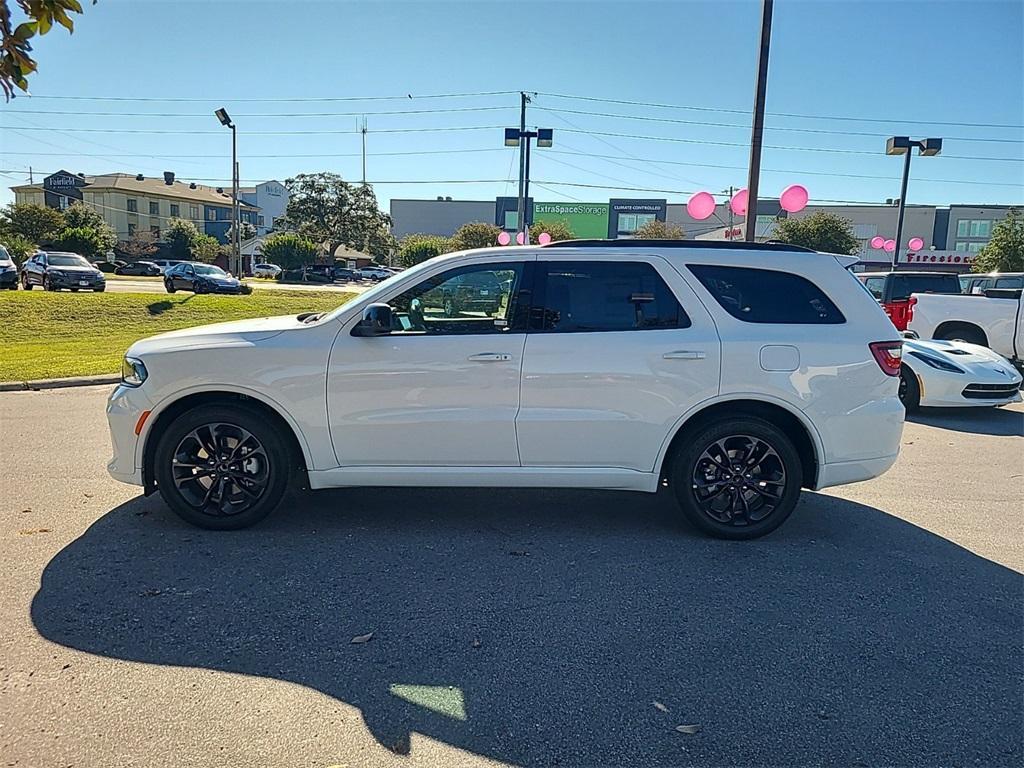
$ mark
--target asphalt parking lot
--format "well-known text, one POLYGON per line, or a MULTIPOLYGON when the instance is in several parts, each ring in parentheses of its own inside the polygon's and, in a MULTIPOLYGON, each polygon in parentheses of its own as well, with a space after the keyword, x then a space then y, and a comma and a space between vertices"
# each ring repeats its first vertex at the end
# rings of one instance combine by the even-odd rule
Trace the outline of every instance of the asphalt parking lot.
POLYGON ((790 521, 767 539, 742 544, 702 539, 678 520, 667 497, 625 493, 411 489, 343 490, 290 496, 285 508, 254 530, 224 535, 188 528, 162 506, 105 475, 109 446, 103 407, 107 388, 0 393, 0 520, 0 765, 15 766, 703 765, 1022 765, 1024 581, 1024 408, 928 413, 906 427, 902 456, 894 469, 876 481, 804 497, 790 521))

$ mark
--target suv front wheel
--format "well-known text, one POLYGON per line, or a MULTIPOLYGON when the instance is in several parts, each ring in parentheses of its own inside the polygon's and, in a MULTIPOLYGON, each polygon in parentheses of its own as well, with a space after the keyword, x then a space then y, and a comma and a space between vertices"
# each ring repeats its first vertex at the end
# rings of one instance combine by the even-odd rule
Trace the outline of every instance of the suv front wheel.
POLYGON ((154 456, 154 473, 159 491, 172 510, 189 523, 204 528, 219 530, 234 530, 251 526, 266 517, 278 504, 287 487, 289 472, 289 453, 285 437, 264 415, 251 408, 231 404, 198 406, 178 416, 160 437, 154 456))
POLYGON ((800 493, 802 470, 800 458, 791 440, 779 428, 767 421, 751 417, 731 419, 706 426, 687 438, 685 445, 674 455, 670 470, 670 483, 686 519, 704 533, 723 539, 753 539, 767 534, 783 523, 793 511, 800 493))

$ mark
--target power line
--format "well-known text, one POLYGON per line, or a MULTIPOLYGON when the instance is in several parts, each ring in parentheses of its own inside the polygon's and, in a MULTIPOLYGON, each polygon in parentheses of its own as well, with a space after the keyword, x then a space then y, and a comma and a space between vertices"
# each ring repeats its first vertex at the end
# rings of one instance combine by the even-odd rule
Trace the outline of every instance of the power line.
MULTIPOLYGON (((547 112, 572 114, 653 122, 702 126, 733 128, 749 130, 750 125, 740 124, 667 118, 643 115, 631 115, 583 110, 577 110, 536 107, 547 112)), ((888 135, 869 132, 774 126, 765 126, 765 130, 819 134, 858 136, 876 138, 886 138, 888 135)), ((942 137, 946 140, 952 141, 1024 144, 1024 140, 1018 139, 983 138, 961 137, 942 137)))
MULTIPOLYGON (((191 130, 90 128, 60 127, 18 127, 22 131, 59 131, 69 133, 101 133, 124 134, 170 135, 224 135, 224 130, 191 130)), ((376 129, 370 133, 418 133, 486 130, 501 130, 506 126, 461 126, 376 129)), ((298 131, 288 130, 248 130, 239 132, 245 135, 357 135, 362 132, 358 130, 302 130, 298 131)))
MULTIPOLYGON (((888 124, 896 123, 932 126, 936 125, 970 127, 1018 129, 1024 128, 1024 124, 989 123, 890 118, 870 118, 836 115, 818 115, 802 113, 776 112, 767 112, 769 115, 802 119, 815 119, 888 124)), ((719 112, 737 114, 749 114, 749 110, 674 104, 562 94, 537 91, 538 95, 564 99, 635 106, 698 111, 705 112, 719 112)))
MULTIPOLYGON (((70 150, 63 152, 20 152, 0 150, 0 155, 27 156, 69 156, 107 159, 114 158, 146 157, 156 159, 177 160, 185 158, 224 158, 224 153, 204 154, 153 155, 146 153, 126 153, 114 155, 80 153, 70 150)), ((499 152, 507 151, 506 147, 465 148, 442 150, 428 150, 366 153, 366 157, 409 156, 456 154, 470 153, 499 152)), ((362 157, 361 151, 351 153, 311 153, 289 154, 276 153, 268 154, 239 154, 240 159, 274 159, 362 157)))
MULTIPOLYGON (((236 113, 233 117, 264 118, 338 117, 367 115, 374 116, 416 115, 425 114, 476 112, 507 110, 512 106, 485 106, 477 107, 444 108, 419 110, 367 111, 363 110, 351 112, 259 113, 236 113)), ((122 112, 71 111, 55 110, 13 109, 8 114, 24 114, 74 116, 131 117, 196 118, 210 119, 213 114, 204 112, 192 113, 122 112)))
POLYGON ((108 96, 54 95, 42 95, 34 94, 28 97, 22 96, 18 98, 57 100, 93 101, 204 103, 218 104, 225 102, 294 103, 323 102, 351 102, 401 100, 418 100, 509 95, 518 94, 520 91, 483 91, 479 92, 448 93, 444 94, 408 94, 389 96, 319 97, 236 97, 222 98, 176 97, 130 97, 108 96))

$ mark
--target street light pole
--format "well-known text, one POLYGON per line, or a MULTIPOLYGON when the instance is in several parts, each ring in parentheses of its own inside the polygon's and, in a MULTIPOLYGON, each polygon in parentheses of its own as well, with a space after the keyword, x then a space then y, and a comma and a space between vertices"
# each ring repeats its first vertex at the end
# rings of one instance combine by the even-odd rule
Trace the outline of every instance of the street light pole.
POLYGON ((506 128, 504 132, 504 146, 514 147, 518 145, 523 162, 521 167, 520 192, 518 213, 517 232, 523 233, 523 244, 529 244, 529 233, 526 224, 526 203, 529 193, 529 176, 531 140, 537 138, 537 146, 544 148, 553 146, 553 129, 538 128, 534 131, 528 131, 524 129, 506 128))
POLYGON ((759 187, 759 181, 766 95, 773 7, 773 0, 763 0, 761 34, 751 138, 750 159, 748 175, 748 200, 745 224, 745 241, 754 242, 756 237, 756 227, 759 187))
POLYGON ((215 111, 215 115, 221 124, 231 129, 232 133, 232 234, 231 242, 232 252, 228 265, 230 273, 232 270, 232 262, 234 262, 237 276, 241 276, 240 233, 239 174, 237 155, 237 135, 236 128, 226 110, 222 107, 215 111))
POLYGON ((894 272, 897 270, 898 257, 902 241, 905 213, 905 206, 911 161, 912 153, 908 150, 905 156, 905 161, 903 170, 896 232, 896 246, 893 252, 891 266, 894 272))
POLYGON ((887 139, 886 148, 886 155, 906 155, 903 170, 899 202, 895 246, 892 257, 891 267, 894 272, 898 267, 898 258, 902 241, 906 201, 912 150, 916 147, 922 156, 935 156, 941 152, 942 144, 942 138, 929 138, 921 140, 914 140, 906 136, 894 136, 887 139))

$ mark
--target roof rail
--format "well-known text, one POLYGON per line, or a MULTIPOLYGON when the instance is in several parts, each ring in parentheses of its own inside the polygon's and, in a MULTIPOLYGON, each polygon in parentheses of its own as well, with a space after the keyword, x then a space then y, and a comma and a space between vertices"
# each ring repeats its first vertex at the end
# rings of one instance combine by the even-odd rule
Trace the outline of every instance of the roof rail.
POLYGON ((764 242, 697 240, 639 239, 578 239, 562 241, 552 241, 540 247, 598 247, 621 248, 689 248, 716 250, 751 250, 781 252, 798 252, 817 253, 813 249, 791 244, 772 241, 764 242))

